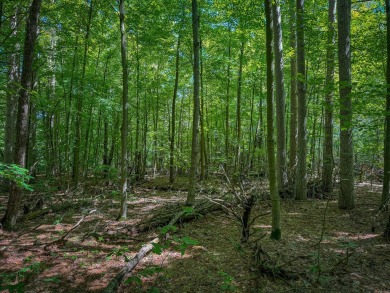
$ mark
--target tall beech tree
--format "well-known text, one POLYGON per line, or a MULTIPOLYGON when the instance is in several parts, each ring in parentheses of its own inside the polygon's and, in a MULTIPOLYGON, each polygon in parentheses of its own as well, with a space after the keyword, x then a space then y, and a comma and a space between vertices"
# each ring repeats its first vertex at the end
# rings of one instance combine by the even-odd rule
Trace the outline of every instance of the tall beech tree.
POLYGON ((191 163, 189 177, 189 182, 187 200, 186 205, 192 205, 195 200, 196 183, 197 173, 198 160, 199 146, 199 130, 200 108, 200 49, 199 26, 199 20, 198 5, 197 0, 192 0, 192 20, 193 42, 193 110, 192 133, 191 156, 191 163))
MULTIPOLYGON (((16 127, 16 135, 14 159, 14 163, 22 167, 26 167, 26 159, 27 147, 29 136, 30 101, 32 86, 33 63, 35 54, 34 50, 38 34, 39 17, 42 0, 33 0, 30 5, 26 27, 24 44, 21 80, 18 102, 18 109, 16 127)), ((2 220, 4 227, 8 228, 12 228, 15 226, 21 203, 22 197, 22 190, 13 182, 11 189, 6 212, 2 220)))
POLYGON ((307 112, 306 89, 305 78, 306 74, 305 65, 304 26, 304 0, 296 0, 296 9, 297 19, 296 23, 297 29, 297 82, 298 104, 298 133, 297 146, 298 150, 297 157, 297 166, 295 184, 295 198, 299 200, 307 198, 307 170, 306 161, 307 149, 306 126, 307 112))
POLYGON ((339 209, 350 209, 354 208, 354 176, 352 134, 352 100, 351 93, 352 89, 351 76, 351 58, 350 35, 351 7, 351 0, 339 0, 337 4, 338 34, 338 49, 339 71, 339 84, 340 106, 340 186, 338 203, 339 209))
POLYGON ((279 192, 283 191, 287 183, 286 153, 286 138, 285 115, 285 103, 284 80, 283 50, 282 35, 282 27, 281 18, 280 1, 272 1, 273 30, 273 37, 275 61, 274 63, 275 71, 275 90, 277 135, 277 168, 278 188, 279 192))
POLYGON ((326 194, 332 192, 333 186, 333 95, 334 87, 335 47, 335 39, 336 35, 335 28, 336 0, 329 0, 328 11, 327 37, 326 58, 326 70, 324 110, 325 119, 324 126, 323 158, 322 182, 323 190, 326 194))
POLYGON ((266 67, 267 79, 266 83, 267 87, 267 144, 268 166, 268 178, 272 203, 272 226, 271 239, 277 240, 281 238, 280 211, 280 198, 278 193, 276 164, 275 159, 275 150, 274 127, 274 92, 273 69, 272 42, 272 31, 273 27, 271 1, 269 0, 265 0, 266 32, 266 67))

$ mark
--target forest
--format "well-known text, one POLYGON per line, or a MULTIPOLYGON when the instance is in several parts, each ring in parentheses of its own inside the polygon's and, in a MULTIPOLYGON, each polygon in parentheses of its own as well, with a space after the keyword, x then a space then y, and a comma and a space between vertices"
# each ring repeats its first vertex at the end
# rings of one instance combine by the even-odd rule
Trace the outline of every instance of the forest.
POLYGON ((0 0, 0 292, 387 292, 390 287, 390 11, 390 1, 352 0, 79 0, 0 0))

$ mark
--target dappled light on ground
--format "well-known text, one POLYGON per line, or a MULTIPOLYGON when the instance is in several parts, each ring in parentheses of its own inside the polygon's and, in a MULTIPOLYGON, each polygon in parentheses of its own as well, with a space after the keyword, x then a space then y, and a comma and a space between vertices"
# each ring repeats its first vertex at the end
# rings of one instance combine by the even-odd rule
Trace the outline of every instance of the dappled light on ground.
MULTIPOLYGON (((292 290, 299 292, 318 292, 384 291, 390 288, 390 244, 382 240, 380 226, 374 234, 371 230, 377 212, 376 205, 380 196, 379 190, 368 193, 374 187, 369 184, 356 186, 357 207, 351 212, 338 210, 336 200, 282 201, 282 239, 278 241, 269 240, 271 217, 269 213, 268 199, 261 199, 252 212, 252 216, 261 215, 253 222, 253 232, 247 244, 241 243, 239 222, 223 212, 216 212, 197 217, 193 222, 179 224, 178 232, 168 232, 166 245, 159 253, 152 253, 145 257, 129 276, 125 278, 130 280, 120 288, 119 292, 144 292, 149 288, 159 288, 161 292, 194 292, 194 288, 199 292, 221 292, 225 290, 240 292, 280 292, 292 290), (260 247, 269 264, 286 274, 282 278, 258 273, 252 252, 260 247), (195 245, 180 250, 180 245, 174 240, 188 237, 197 241, 195 245), (250 241, 261 239, 256 245, 250 241)), ((3 284, 16 284, 21 280, 25 283, 27 291, 42 292, 100 292, 141 247, 158 235, 158 230, 137 231, 136 227, 152 215, 173 204, 182 203, 184 196, 181 190, 160 190, 139 186, 129 202, 129 218, 125 221, 115 222, 117 204, 115 198, 106 198, 106 194, 98 195, 92 199, 91 207, 58 213, 51 213, 41 218, 22 224, 17 232, 0 231, 0 272, 3 284), (75 230, 71 229, 83 217, 83 222, 75 230), (88 214, 91 209, 96 209, 96 213, 88 214)), ((219 195, 214 188, 215 197, 219 195)), ((3 202, 7 197, 1 196, 3 202)))

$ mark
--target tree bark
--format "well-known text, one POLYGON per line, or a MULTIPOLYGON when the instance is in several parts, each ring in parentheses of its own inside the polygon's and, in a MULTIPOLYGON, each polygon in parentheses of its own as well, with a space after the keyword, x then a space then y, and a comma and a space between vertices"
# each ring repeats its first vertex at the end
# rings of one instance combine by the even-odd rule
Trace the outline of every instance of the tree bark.
POLYGON ((173 184, 174 180, 174 157, 175 143, 176 109, 176 103, 178 88, 179 79, 180 57, 180 48, 181 38, 181 34, 180 32, 177 41, 176 54, 175 75, 175 79, 174 90, 172 99, 171 112, 171 124, 170 147, 170 163, 169 180, 170 184, 173 184))
POLYGON ((307 196, 307 173, 306 166, 307 144, 306 131, 307 107, 306 96, 305 73, 305 59, 304 36, 304 0, 296 0, 297 24, 297 82, 298 104, 298 127, 297 146, 298 150, 297 157, 297 166, 295 184, 295 198, 299 200, 305 199, 307 196))
POLYGON ((200 51, 199 24, 198 5, 197 0, 192 0, 192 19, 193 41, 193 112, 192 135, 192 143, 191 160, 191 164, 189 178, 189 183, 187 199, 187 205, 193 205, 195 198, 195 194, 196 176, 198 163, 199 141, 198 137, 199 135, 199 127, 200 105, 199 90, 200 92, 200 51))
POLYGON ((297 158, 297 97, 297 63, 296 50, 297 46, 296 33, 296 13, 295 0, 289 0, 289 12, 290 39, 289 37, 290 45, 290 49, 294 52, 290 58, 290 123, 289 127, 290 131, 289 136, 289 184, 292 188, 294 186, 297 158))
POLYGON ((89 0, 89 4, 88 21, 84 41, 84 48, 83 63, 81 80, 80 91, 77 95, 76 106, 76 125, 74 149, 73 160, 73 182, 74 186, 78 186, 80 175, 80 158, 81 136, 83 119, 82 118, 83 103, 82 94, 84 94, 84 89, 86 70, 88 49, 89 47, 89 41, 91 22, 92 18, 93 4, 93 0, 89 0))
POLYGON ((287 181, 286 154, 286 140, 285 117, 285 103, 284 80, 283 52, 281 19, 280 0, 272 1, 273 29, 273 37, 275 61, 274 63, 275 73, 275 93, 276 109, 277 131, 277 177, 279 194, 286 188, 287 181))
MULTIPOLYGON (((42 0, 33 0, 29 9, 29 13, 26 27, 26 31, 24 45, 23 61, 21 79, 21 88, 19 94, 19 101, 16 128, 16 137, 14 159, 14 163, 22 167, 26 167, 26 160, 27 146, 29 135, 29 118, 30 92, 32 88, 34 52, 34 49, 38 34, 39 14, 42 0)), ((20 208, 22 196, 22 190, 13 182, 11 189, 6 212, 2 220, 4 227, 12 229, 15 225, 17 216, 20 208)))
MULTIPOLYGON (((390 175, 390 0, 385 0, 386 10, 387 34, 387 60, 386 83, 386 101, 385 124, 385 130, 384 153, 384 170, 383 185, 381 203, 381 207, 387 207, 389 203, 390 175)), ((389 219, 389 223, 388 225, 389 229, 388 234, 390 238, 390 216, 389 219)))
POLYGON ((325 103, 324 107, 325 113, 324 136, 323 155, 322 185, 323 192, 327 193, 331 193, 333 188, 333 98, 334 76, 334 69, 335 65, 334 62, 335 54, 334 50, 335 40, 335 22, 336 4, 336 0, 329 0, 328 15, 328 22, 327 45, 326 59, 327 65, 326 70, 325 93, 325 103))
POLYGON ((354 206, 354 180, 352 132, 352 109, 351 92, 352 88, 351 77, 351 62, 350 39, 351 2, 351 0, 339 0, 337 6, 338 28, 338 49, 339 71, 339 83, 340 105, 340 185, 338 205, 340 209, 352 209, 354 206))
POLYGON ((273 79, 273 68, 272 45, 272 28, 271 5, 270 0, 265 0, 266 30, 266 53, 267 75, 267 143, 268 165, 269 174, 268 175, 272 205, 272 226, 271 239, 277 240, 281 238, 280 211, 280 200, 277 188, 277 178, 275 156, 274 124, 273 95, 274 88, 273 79))
POLYGON ((127 219, 127 145, 128 123, 128 78, 127 55, 127 45, 125 25, 125 15, 124 0, 120 0, 119 5, 120 30, 121 36, 121 52, 122 74, 122 115, 121 138, 121 189, 122 193, 121 202, 121 208, 119 216, 120 219, 127 219))
MULTIPOLYGON (((13 163, 14 156, 15 138, 15 133, 17 113, 17 106, 18 92, 20 80, 20 57, 18 52, 20 48, 20 44, 16 40, 14 50, 9 59, 8 70, 6 113, 5 125, 4 134, 4 163, 8 164, 13 163)), ((10 28, 12 31, 11 38, 16 38, 18 33, 18 21, 19 9, 16 9, 15 13, 10 19, 10 28)))

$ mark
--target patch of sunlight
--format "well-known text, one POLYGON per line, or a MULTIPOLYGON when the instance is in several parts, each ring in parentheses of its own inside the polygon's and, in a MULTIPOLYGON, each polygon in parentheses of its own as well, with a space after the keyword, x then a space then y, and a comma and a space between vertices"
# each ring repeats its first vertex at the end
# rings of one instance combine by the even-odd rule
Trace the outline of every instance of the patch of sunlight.
POLYGON ((296 216, 301 215, 303 214, 301 213, 294 212, 290 213, 287 213, 287 215, 294 215, 292 216, 298 215, 296 216))
POLYGON ((253 228, 265 228, 269 229, 273 227, 270 225, 254 225, 253 228))
POLYGON ((303 242, 309 242, 310 240, 310 239, 302 237, 304 236, 299 235, 298 234, 297 239, 298 241, 303 242))
POLYGON ((382 235, 380 234, 372 234, 368 233, 370 234, 358 234, 352 235, 346 238, 353 240, 361 240, 374 238, 382 235))

